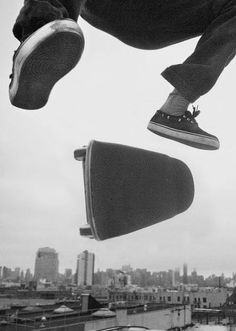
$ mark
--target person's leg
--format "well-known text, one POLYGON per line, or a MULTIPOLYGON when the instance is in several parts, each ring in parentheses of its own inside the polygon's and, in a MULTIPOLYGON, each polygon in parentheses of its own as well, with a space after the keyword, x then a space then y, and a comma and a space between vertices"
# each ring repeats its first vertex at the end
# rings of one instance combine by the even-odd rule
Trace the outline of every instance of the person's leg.
POLYGON ((187 111, 188 105, 210 89, 214 84, 220 73, 218 66, 224 67, 226 52, 231 57, 231 51, 227 49, 229 40, 225 40, 226 44, 220 44, 221 51, 217 51, 219 40, 223 36, 217 36, 218 32, 215 28, 227 21, 227 16, 221 17, 223 9, 225 10, 230 1, 224 0, 204 0, 200 1, 188 0, 157 0, 141 1, 128 0, 124 1, 92 0, 87 0, 80 15, 92 25, 113 35, 125 43, 134 47, 145 49, 156 49, 168 46, 198 36, 202 36, 201 40, 213 39, 209 35, 216 36, 215 40, 210 40, 209 45, 199 42, 191 61, 167 68, 162 74, 175 88, 161 109, 160 123, 155 124, 156 116, 149 125, 149 129, 154 132, 199 148, 210 149, 219 149, 219 139, 198 128, 195 118, 200 112, 196 111, 192 114, 187 111), (171 115, 175 115, 173 119, 174 125, 180 127, 180 132, 173 130, 166 132, 165 126, 172 121, 171 115), (186 129, 192 131, 185 133, 186 129))
POLYGON ((187 111, 188 104, 195 102, 201 95, 206 93, 213 87, 223 70, 229 63, 235 55, 236 51, 236 1, 216 0, 211 8, 214 18, 210 20, 192 55, 182 64, 173 65, 166 69, 162 74, 175 88, 159 111, 153 117, 149 123, 148 128, 155 133, 162 136, 196 147, 206 149, 219 149, 219 142, 217 138, 201 130, 197 124, 195 118, 198 114, 198 112, 191 113, 187 111))
POLYGON ((162 73, 163 77, 169 81, 185 98, 191 102, 195 102, 200 96, 208 92, 213 87, 224 68, 228 65, 235 55, 236 51, 236 0, 215 0, 214 6, 212 7, 215 17, 209 24, 199 41, 193 54, 182 64, 173 65, 168 68, 162 73))
POLYGON ((190 102, 194 102, 202 95, 208 92, 214 85, 223 69, 235 55, 236 47, 236 0, 147 0, 122 0, 118 1, 104 0, 87 0, 84 5, 81 12, 81 16, 91 24, 98 28, 111 34, 131 46, 144 49, 157 49, 172 45, 194 37, 201 36, 196 48, 192 55, 183 64, 172 65, 161 74, 175 87, 178 92, 190 102))
POLYGON ((24 5, 17 19, 13 29, 14 35, 18 38, 21 43, 13 58, 13 70, 9 90, 10 100, 13 105, 19 108, 28 109, 38 109, 44 106, 47 102, 51 91, 56 82, 74 68, 78 62, 82 54, 84 46, 84 39, 82 31, 76 22, 81 8, 82 0, 25 0, 24 5))

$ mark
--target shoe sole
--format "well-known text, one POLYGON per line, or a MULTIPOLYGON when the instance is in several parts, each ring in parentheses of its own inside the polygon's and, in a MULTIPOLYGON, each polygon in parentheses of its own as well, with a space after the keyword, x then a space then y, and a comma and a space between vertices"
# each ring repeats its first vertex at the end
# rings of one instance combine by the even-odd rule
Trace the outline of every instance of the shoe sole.
POLYGON ((162 125, 151 122, 150 121, 147 128, 152 132, 158 135, 187 145, 193 147, 200 149, 209 150, 216 150, 220 148, 219 141, 218 141, 212 138, 208 137, 198 134, 194 134, 187 132, 175 129, 162 125))
POLYGON ((77 23, 72 20, 67 19, 65 20, 57 20, 49 23, 39 29, 23 42, 16 53, 13 68, 13 78, 9 88, 9 95, 11 103, 18 108, 29 109, 38 109, 43 107, 47 102, 51 91, 56 82, 64 76, 76 66, 83 52, 84 46, 84 39, 83 34, 77 23))

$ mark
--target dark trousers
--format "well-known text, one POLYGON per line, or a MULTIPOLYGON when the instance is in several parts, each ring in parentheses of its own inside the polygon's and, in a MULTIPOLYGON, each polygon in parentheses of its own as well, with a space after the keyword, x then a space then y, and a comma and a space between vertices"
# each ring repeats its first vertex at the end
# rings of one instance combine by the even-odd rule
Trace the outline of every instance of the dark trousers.
POLYGON ((168 81, 189 101, 193 102, 212 88, 225 67, 235 55, 236 49, 236 0, 25 0, 25 3, 17 19, 13 29, 15 36, 20 40, 47 22, 55 19, 68 17, 77 20, 80 15, 90 24, 116 37, 128 45, 143 49, 159 49, 197 36, 201 36, 193 53, 181 64, 172 65, 162 72, 162 76, 168 81))

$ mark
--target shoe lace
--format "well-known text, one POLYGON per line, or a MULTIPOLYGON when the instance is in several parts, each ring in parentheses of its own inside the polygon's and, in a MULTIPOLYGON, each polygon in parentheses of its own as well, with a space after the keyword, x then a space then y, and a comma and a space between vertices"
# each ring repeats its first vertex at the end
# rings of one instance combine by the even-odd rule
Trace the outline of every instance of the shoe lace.
POLYGON ((186 119, 195 123, 196 123, 196 119, 195 119, 200 113, 200 109, 199 111, 198 106, 192 106, 193 110, 192 114, 190 111, 185 111, 185 115, 186 119))

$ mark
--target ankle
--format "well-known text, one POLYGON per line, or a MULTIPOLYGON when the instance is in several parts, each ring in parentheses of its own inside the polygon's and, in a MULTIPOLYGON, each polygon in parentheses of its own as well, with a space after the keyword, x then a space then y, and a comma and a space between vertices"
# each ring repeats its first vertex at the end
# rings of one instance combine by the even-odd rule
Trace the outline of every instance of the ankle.
POLYGON ((161 111, 170 115, 176 116, 180 116, 184 114, 187 110, 190 103, 187 99, 182 96, 175 88, 169 95, 166 101, 160 109, 161 111))

